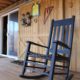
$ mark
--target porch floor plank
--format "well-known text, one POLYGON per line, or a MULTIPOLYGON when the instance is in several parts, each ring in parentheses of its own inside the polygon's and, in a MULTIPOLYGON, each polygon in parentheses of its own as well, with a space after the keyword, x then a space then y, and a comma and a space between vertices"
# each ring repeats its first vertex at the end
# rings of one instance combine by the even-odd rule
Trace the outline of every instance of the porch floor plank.
MULTIPOLYGON (((24 79, 20 77, 19 76, 21 72, 22 68, 22 66, 15 64, 11 63, 12 59, 4 58, 0 58, 0 80, 27 80, 29 79, 24 79)), ((80 74, 78 73, 73 73, 75 74, 73 79, 71 80, 80 80, 80 74)), ((43 79, 35 79, 37 80, 41 80, 43 79)), ((43 80, 48 80, 46 78, 44 79, 43 80)), ((54 80, 58 80, 60 79, 56 79, 54 80)), ((30 78, 29 80, 31 80, 30 78)))

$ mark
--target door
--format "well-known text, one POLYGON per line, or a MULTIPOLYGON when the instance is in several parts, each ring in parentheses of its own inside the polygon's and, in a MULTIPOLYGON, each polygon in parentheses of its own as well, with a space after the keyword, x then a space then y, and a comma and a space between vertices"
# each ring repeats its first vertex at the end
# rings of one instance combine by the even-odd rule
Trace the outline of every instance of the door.
POLYGON ((2 39, 2 54, 7 55, 7 28, 8 20, 8 16, 4 16, 2 19, 3 30, 2 39))
POLYGON ((8 55, 13 57, 17 57, 18 49, 18 12, 14 12, 14 13, 9 14, 8 27, 8 55))

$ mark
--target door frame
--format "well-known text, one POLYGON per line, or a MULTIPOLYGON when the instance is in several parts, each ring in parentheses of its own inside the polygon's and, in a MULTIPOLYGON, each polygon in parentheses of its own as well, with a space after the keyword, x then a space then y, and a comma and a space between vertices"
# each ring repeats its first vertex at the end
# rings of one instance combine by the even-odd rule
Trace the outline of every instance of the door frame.
MULTIPOLYGON (((1 20, 0 25, 1 23, 1 33, 0 37, 1 35, 0 45, 1 43, 0 47, 1 51, 0 49, 0 55, 3 56, 11 58, 18 59, 18 55, 17 57, 11 56, 10 56, 8 51, 9 51, 8 47, 9 49, 8 45, 9 47, 8 42, 8 37, 7 39, 7 54, 6 55, 2 54, 2 48, 3 44, 2 43, 3 39, 2 41, 3 37, 3 23, 2 25, 3 21, 3 17, 8 16, 7 31, 8 31, 9 22, 10 16, 10 14, 14 13, 20 10, 19 9, 19 8, 16 9, 11 11, 5 14, 1 15, 0 20, 1 20)), ((8 32, 7 35, 8 36, 8 32)))

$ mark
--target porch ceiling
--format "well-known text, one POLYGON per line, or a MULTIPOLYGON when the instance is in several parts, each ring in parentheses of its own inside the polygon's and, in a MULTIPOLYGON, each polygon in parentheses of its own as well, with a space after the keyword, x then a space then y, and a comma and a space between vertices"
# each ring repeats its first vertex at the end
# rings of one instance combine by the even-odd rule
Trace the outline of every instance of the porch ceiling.
POLYGON ((0 0, 0 10, 1 10, 17 2, 21 0, 0 0))

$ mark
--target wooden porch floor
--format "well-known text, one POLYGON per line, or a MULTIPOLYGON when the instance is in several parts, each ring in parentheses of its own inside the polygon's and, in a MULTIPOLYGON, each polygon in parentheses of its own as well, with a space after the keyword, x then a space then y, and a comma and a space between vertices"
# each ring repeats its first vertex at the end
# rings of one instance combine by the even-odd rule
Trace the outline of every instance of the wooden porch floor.
MULTIPOLYGON (((27 79, 23 79, 18 76, 20 75, 22 68, 22 66, 15 64, 11 63, 12 59, 4 58, 0 58, 0 80, 29 80, 27 79)), ((78 73, 74 73, 74 76, 72 80, 80 80, 80 74, 78 73)), ((35 79, 37 80, 41 80, 43 79, 35 79)), ((48 80, 46 79, 48 78, 44 79, 43 80, 48 80)), ((58 80, 60 79, 56 79, 54 80, 58 80)))

